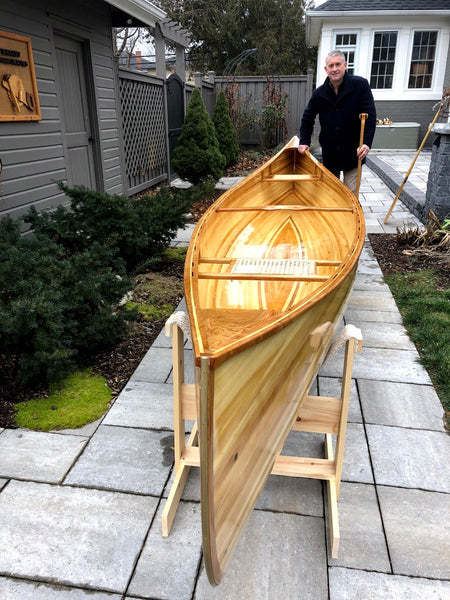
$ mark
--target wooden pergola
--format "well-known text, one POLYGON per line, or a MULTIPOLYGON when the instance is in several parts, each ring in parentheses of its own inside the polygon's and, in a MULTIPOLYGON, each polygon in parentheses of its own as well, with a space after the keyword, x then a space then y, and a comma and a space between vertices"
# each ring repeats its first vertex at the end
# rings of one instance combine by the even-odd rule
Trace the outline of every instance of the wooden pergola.
POLYGON ((113 18, 113 27, 147 27, 154 38, 156 61, 156 76, 165 77, 166 71, 166 41, 175 47, 176 55, 175 72, 185 82, 185 48, 191 43, 187 32, 178 24, 168 19, 165 12, 147 0, 106 0, 107 3, 114 7, 113 18))

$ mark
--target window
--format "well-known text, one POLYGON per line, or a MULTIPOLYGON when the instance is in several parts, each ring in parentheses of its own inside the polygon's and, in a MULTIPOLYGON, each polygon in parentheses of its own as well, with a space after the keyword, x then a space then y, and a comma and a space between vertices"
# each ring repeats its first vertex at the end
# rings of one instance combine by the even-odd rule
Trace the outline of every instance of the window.
POLYGON ((348 74, 354 74, 355 65, 355 61, 357 42, 357 33, 336 33, 335 36, 335 49, 343 52, 346 58, 346 62, 348 63, 347 70, 348 74))
POLYGON ((412 54, 409 77, 408 88, 412 89, 417 88, 426 89, 431 87, 436 52, 437 38, 437 31, 415 31, 414 34, 412 54))
POLYGON ((391 89, 393 86, 393 78, 397 40, 397 31, 387 31, 385 32, 376 32, 374 36, 374 40, 372 62, 370 84, 373 89, 391 89))

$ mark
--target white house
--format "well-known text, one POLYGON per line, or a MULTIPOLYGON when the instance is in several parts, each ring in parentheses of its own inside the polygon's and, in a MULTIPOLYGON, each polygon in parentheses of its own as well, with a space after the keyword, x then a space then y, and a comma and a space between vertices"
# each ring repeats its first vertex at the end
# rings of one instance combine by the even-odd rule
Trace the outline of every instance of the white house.
POLYGON ((334 49, 342 50, 347 58, 349 72, 364 77, 370 82, 379 118, 388 117, 395 122, 420 122, 420 135, 424 135, 434 115, 433 108, 442 97, 444 88, 450 86, 450 0, 329 0, 316 8, 306 12, 307 41, 309 46, 318 46, 317 86, 325 80, 324 66, 328 52, 334 49))

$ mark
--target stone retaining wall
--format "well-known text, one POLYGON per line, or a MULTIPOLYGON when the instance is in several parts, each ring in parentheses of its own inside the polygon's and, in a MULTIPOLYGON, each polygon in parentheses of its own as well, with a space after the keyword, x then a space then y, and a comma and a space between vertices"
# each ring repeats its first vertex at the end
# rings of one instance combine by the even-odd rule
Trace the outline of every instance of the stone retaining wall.
POLYGON ((430 209, 432 210, 441 221, 450 217, 450 123, 436 123, 432 130, 435 135, 432 146, 432 151, 425 203, 424 208, 426 218, 430 209))

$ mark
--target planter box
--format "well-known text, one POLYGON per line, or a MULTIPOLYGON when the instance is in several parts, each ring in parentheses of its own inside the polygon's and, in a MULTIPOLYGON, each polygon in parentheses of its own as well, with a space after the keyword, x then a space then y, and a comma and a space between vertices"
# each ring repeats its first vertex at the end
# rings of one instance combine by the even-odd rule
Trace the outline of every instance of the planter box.
POLYGON ((390 125, 377 125, 375 135, 372 146, 373 149, 393 149, 397 150, 404 149, 410 149, 417 150, 419 145, 419 136, 420 124, 413 122, 401 122, 390 125))

